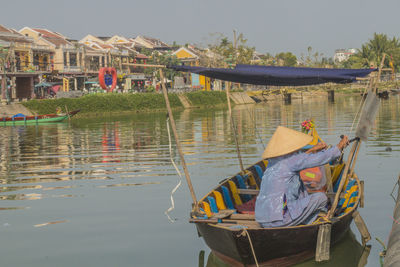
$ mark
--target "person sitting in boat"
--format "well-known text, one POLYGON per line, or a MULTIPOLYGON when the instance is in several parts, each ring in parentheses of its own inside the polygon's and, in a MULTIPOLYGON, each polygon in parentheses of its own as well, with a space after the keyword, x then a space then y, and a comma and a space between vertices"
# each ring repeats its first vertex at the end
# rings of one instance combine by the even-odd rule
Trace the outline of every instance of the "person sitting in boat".
POLYGON ((299 152, 303 147, 311 142, 313 138, 309 135, 285 127, 279 126, 271 138, 263 154, 263 158, 268 160, 268 166, 263 175, 259 194, 256 200, 255 211, 255 217, 258 223, 264 228, 293 226, 303 224, 309 224, 315 220, 320 211, 326 211, 327 199, 325 193, 320 192, 309 194, 299 176, 299 172, 304 169, 321 166, 337 158, 341 155, 341 151, 348 145, 348 139, 345 135, 337 145, 328 149, 324 142, 319 143, 304 153, 299 152))

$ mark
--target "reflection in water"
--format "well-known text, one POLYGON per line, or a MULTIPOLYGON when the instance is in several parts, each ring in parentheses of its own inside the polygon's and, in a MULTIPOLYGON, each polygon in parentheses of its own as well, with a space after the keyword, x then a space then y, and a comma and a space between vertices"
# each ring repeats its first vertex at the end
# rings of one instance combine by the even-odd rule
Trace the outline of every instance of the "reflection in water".
MULTIPOLYGON (((137 266, 163 266, 154 257, 146 257, 146 247, 158 246, 158 253, 170 247, 170 240, 186 239, 170 266, 190 266, 194 259, 181 257, 182 250, 198 251, 192 247, 203 241, 195 239, 193 229, 186 221, 190 207, 188 190, 182 187, 177 191, 174 214, 179 220, 171 227, 163 212, 169 207, 170 192, 176 183, 177 173, 171 164, 165 113, 151 113, 102 118, 72 120, 72 122, 34 126, 1 127, 0 134, 0 232, 2 225, 10 225, 1 235, 14 240, 13 245, 5 244, 0 247, 3 251, 30 251, 45 258, 42 251, 52 251, 52 236, 36 237, 44 242, 34 248, 25 242, 25 236, 32 236, 36 234, 20 224, 34 225, 45 221, 54 222, 68 218, 70 223, 54 225, 43 229, 62 229, 57 240, 64 240, 73 235, 68 242, 58 243, 54 248, 64 247, 65 254, 53 251, 60 257, 78 254, 84 260, 107 254, 107 259, 127 260, 120 265, 136 264, 137 258, 147 258, 137 266), (120 251, 139 242, 130 237, 126 244, 119 242, 127 237, 128 232, 146 239, 133 249, 137 254, 135 259, 130 258, 132 251, 120 258, 120 251), (98 242, 90 243, 91 235, 109 238, 98 242), (123 247, 111 255, 107 253, 121 243, 123 247), (70 245, 81 242, 92 246, 81 247, 70 245), (88 249, 93 249, 87 256, 79 254, 88 249), (170 227, 180 228, 175 231, 169 231, 170 227), (167 241, 158 242, 162 235, 167 241), (180 264, 182 259, 186 260, 189 264, 180 264), (155 233, 155 229, 162 229, 162 233, 155 233), (153 264, 144 264, 150 259, 153 264)), ((299 129, 302 120, 314 117, 320 135, 327 143, 336 144, 341 134, 355 135, 349 131, 361 97, 337 97, 334 105, 325 99, 309 100, 293 100, 291 106, 273 102, 254 105, 236 105, 233 112, 244 165, 249 165, 259 160, 264 146, 278 125, 299 129)), ((381 107, 369 141, 363 145, 356 168, 357 173, 361 179, 365 179, 366 207, 361 211, 372 234, 385 240, 392 223, 388 216, 392 214, 392 209, 383 196, 388 195, 398 174, 398 156, 400 152, 400 96, 381 101, 381 107)), ((239 171, 235 145, 227 109, 195 109, 175 112, 177 127, 190 174, 199 197, 205 194, 219 181, 239 171)), ((64 258, 48 264, 39 260, 34 266, 59 266, 55 263, 69 261, 64 258)), ((27 266, 33 256, 27 253, 26 262, 4 266, 27 266)), ((173 143, 172 158, 180 165, 176 147, 173 143)), ((6 260, 24 259, 10 253, 6 260)), ((86 266, 114 266, 103 262, 86 266)), ((372 254, 378 255, 374 245, 372 254)), ((81 262, 76 262, 76 266, 85 266, 81 262)), ((371 266, 378 261, 376 257, 371 266)))
MULTIPOLYGON (((312 259, 302 263, 293 266, 300 267, 311 267, 316 266, 335 267, 339 266, 344 267, 353 267, 357 266, 361 267, 366 265, 370 250, 370 246, 364 247, 356 240, 354 234, 350 231, 349 231, 340 242, 331 248, 330 255, 330 261, 319 263, 316 262, 312 259)), ((211 251, 208 257, 206 265, 204 265, 204 251, 200 251, 199 256, 199 267, 229 267, 229 265, 225 263, 214 254, 211 251)))
POLYGON ((142 183, 126 184, 128 183, 122 184, 112 184, 108 185, 98 186, 98 188, 117 187, 121 187, 136 186, 140 186, 154 184, 161 184, 158 182, 151 182, 147 183, 142 183))

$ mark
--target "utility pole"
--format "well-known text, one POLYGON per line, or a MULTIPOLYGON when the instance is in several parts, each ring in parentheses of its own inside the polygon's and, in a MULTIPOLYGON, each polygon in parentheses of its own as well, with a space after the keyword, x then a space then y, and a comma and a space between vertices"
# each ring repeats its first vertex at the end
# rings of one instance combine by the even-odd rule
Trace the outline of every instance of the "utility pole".
POLYGON ((237 42, 236 31, 234 28, 233 33, 233 40, 234 38, 233 43, 234 53, 233 58, 235 66, 237 63, 237 42))
MULTIPOLYGON (((233 33, 234 40, 233 45, 234 50, 233 63, 235 67, 237 64, 237 55, 238 57, 237 48, 237 40, 238 42, 237 37, 236 31, 234 28, 233 33)), ((240 83, 238 87, 239 89, 241 88, 240 83)))

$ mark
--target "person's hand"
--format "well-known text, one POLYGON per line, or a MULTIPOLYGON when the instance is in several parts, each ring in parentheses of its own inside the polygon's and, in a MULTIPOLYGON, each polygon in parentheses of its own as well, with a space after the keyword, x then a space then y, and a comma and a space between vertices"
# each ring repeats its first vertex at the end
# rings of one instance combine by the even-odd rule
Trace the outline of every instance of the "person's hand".
POLYGON ((342 151, 344 148, 348 146, 349 142, 348 138, 345 134, 337 146, 339 149, 340 150, 342 151))
POLYGON ((327 144, 325 142, 321 142, 319 143, 308 150, 305 152, 308 154, 317 152, 323 149, 327 148, 327 144))

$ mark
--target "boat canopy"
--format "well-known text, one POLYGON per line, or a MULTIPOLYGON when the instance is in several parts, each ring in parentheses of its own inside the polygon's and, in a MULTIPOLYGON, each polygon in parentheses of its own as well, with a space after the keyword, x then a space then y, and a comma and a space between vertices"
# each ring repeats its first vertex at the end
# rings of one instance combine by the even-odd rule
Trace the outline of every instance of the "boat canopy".
POLYGON ((339 69, 317 68, 295 67, 262 66, 258 65, 249 65, 239 64, 234 68, 213 68, 186 66, 169 66, 169 68, 179 71, 195 73, 204 76, 221 80, 242 83, 258 85, 289 86, 299 86, 319 84, 330 82, 337 83, 350 83, 356 81, 357 78, 365 77, 378 69, 339 69))

